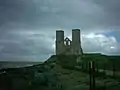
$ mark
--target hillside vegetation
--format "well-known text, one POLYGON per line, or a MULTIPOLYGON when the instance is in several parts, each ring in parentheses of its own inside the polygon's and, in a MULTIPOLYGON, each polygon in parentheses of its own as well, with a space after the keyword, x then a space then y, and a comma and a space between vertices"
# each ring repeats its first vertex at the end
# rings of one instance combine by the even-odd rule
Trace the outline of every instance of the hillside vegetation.
MULTIPOLYGON (((14 68, 1 70, 0 79, 0 90, 40 90, 89 90, 89 73, 83 72, 82 68, 83 69, 88 69, 88 62, 92 60, 98 63, 95 65, 99 65, 99 68, 103 68, 104 66, 104 64, 108 64, 112 62, 113 59, 118 60, 117 57, 111 57, 99 54, 84 54, 83 56, 75 55, 54 55, 52 56, 42 64, 34 65, 29 67, 19 68, 14 68)), ((108 77, 104 77, 100 76, 102 77, 96 77, 96 90, 120 90, 119 79, 116 79, 108 77)))

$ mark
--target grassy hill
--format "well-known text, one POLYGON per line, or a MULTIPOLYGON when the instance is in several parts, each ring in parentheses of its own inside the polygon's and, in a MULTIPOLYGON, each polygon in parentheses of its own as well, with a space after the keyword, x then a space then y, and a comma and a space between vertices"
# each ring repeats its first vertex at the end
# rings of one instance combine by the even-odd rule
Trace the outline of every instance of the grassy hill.
MULTIPOLYGON (((1 71, 2 72, 4 71, 4 73, 0 74, 0 84, 0 90, 10 90, 5 87, 4 87, 3 83, 6 85, 8 85, 8 88, 11 88, 11 90, 89 90, 89 73, 83 72, 82 68, 83 69, 88 69, 88 62, 92 60, 96 62, 99 66, 99 68, 103 68, 104 66, 104 64, 109 64, 113 61, 112 60, 119 60, 119 57, 114 57, 98 54, 83 54, 83 56, 75 55, 54 55, 52 56, 47 60, 43 63, 35 65, 29 67, 15 68, 8 69, 1 71)), ((105 76, 106 77, 100 76, 102 77, 96 77, 96 90, 120 90, 120 80, 118 79, 113 78, 105 76)), ((118 61, 116 62, 119 63, 118 61)))

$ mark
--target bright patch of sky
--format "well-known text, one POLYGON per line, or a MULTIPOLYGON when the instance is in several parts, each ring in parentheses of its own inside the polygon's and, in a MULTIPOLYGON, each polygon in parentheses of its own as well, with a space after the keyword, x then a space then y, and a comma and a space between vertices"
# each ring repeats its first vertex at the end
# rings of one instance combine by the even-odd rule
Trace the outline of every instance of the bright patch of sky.
POLYGON ((109 32, 103 32, 102 34, 107 36, 107 37, 111 36, 115 37, 117 41, 120 41, 120 34, 115 31, 111 31, 109 32))

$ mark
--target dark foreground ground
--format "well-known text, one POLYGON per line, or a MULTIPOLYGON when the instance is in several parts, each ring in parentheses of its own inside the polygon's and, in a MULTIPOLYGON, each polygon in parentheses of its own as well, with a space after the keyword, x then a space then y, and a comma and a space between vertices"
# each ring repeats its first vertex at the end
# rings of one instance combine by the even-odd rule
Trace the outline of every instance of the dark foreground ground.
MULTIPOLYGON (((78 67, 76 62, 74 61, 78 58, 76 56, 62 57, 53 56, 45 62, 41 64, 36 65, 27 67, 17 68, 4 69, 0 71, 0 90, 89 90, 89 74, 85 72, 82 71, 80 67, 78 67)), ((120 84, 119 79, 112 78, 105 76, 104 78, 101 74, 101 77, 97 77, 95 78, 96 82, 96 90, 120 90, 120 84)))

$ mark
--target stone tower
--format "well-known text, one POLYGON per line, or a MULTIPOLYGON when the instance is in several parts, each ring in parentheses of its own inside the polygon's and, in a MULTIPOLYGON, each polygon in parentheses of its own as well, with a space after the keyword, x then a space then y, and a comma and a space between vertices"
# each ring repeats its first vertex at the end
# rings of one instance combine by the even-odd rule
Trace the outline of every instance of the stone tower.
POLYGON ((81 49, 82 49, 81 46, 81 42, 80 33, 80 29, 72 29, 72 54, 78 55, 76 54, 82 54, 81 49))
POLYGON ((64 40, 64 31, 62 30, 57 30, 56 33, 56 55, 61 55, 59 54, 68 55, 82 55, 83 51, 82 53, 81 42, 80 33, 80 29, 72 29, 72 42, 67 36, 64 40))
POLYGON ((63 54, 64 52, 64 31, 60 30, 57 30, 56 33, 56 55, 63 54))

